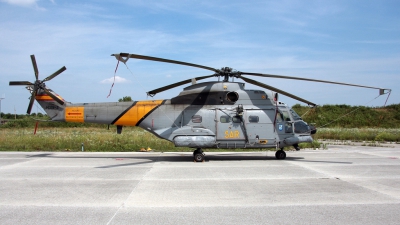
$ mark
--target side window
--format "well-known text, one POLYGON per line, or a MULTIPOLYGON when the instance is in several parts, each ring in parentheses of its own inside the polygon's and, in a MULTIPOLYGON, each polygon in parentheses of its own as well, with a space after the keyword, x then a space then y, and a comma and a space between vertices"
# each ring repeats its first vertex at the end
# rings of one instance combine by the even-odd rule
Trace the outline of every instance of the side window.
POLYGON ((251 116, 250 114, 249 118, 249 122, 252 123, 258 123, 259 121, 259 117, 257 116, 251 116))
POLYGON ((283 117, 285 122, 286 121, 291 121, 291 119, 289 113, 286 111, 282 111, 283 117))
POLYGON ((192 116, 192 122, 195 123, 201 123, 202 121, 202 117, 199 115, 196 115, 192 116))
POLYGON ((232 121, 235 123, 241 123, 241 118, 238 116, 234 116, 233 118, 232 116, 232 121))
POLYGON ((232 120, 230 118, 232 117, 224 115, 220 117, 220 122, 223 123, 228 123, 232 120))
POLYGON ((277 110, 276 117, 276 121, 278 122, 282 122, 283 120, 283 114, 278 111, 277 110))
POLYGON ((293 133, 293 129, 292 124, 291 122, 286 122, 285 125, 285 133, 293 133))

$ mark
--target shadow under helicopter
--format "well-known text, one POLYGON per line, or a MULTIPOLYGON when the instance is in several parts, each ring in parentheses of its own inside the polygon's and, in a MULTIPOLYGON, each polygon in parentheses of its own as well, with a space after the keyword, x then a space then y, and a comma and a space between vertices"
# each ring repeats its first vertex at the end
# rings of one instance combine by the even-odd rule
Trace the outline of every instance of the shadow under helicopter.
MULTIPOLYGON (((162 153, 155 155, 147 155, 135 156, 122 156, 118 157, 106 156, 89 156, 85 155, 79 156, 62 156, 56 155, 52 153, 46 153, 42 154, 35 154, 25 156, 28 158, 39 158, 80 159, 78 158, 87 159, 112 159, 116 161, 121 162, 125 160, 141 160, 136 162, 122 163, 118 163, 95 167, 94 168, 106 169, 109 168, 125 167, 139 165, 152 164, 158 162, 193 162, 193 158, 192 154, 181 153, 168 154, 162 153)), ((277 160, 275 156, 257 155, 249 155, 241 154, 230 153, 226 154, 207 154, 204 163, 215 161, 268 161, 277 160)), ((294 161, 310 163, 322 163, 345 164, 352 164, 352 162, 339 161, 317 160, 307 160, 302 157, 292 157, 288 156, 285 160, 278 160, 283 163, 286 161, 294 161)))

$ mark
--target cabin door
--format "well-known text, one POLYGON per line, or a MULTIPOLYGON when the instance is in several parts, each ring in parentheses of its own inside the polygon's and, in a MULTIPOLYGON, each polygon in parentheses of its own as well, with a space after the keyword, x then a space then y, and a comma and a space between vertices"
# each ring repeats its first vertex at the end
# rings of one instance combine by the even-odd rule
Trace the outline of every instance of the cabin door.
POLYGON ((241 148, 245 147, 246 143, 245 124, 246 121, 242 121, 241 117, 237 115, 235 111, 218 109, 216 111, 216 119, 215 117, 216 125, 216 130, 218 146, 222 148, 241 148))

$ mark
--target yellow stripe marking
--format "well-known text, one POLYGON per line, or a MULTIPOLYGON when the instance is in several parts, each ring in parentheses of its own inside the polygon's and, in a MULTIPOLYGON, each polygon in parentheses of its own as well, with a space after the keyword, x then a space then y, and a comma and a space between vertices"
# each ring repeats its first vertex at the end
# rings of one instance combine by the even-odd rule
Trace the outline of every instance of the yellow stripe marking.
POLYGON ((114 124, 114 125, 135 126, 138 124, 136 123, 148 114, 148 113, 163 102, 163 100, 154 100, 150 101, 141 101, 137 102, 134 106, 118 119, 114 124))
POLYGON ((39 101, 42 100, 53 100, 50 96, 46 95, 38 96, 38 95, 34 98, 39 101))
MULTIPOLYGON (((35 98, 37 101, 53 101, 55 100, 48 95, 36 95, 35 98)), ((56 95, 57 98, 63 101, 64 101, 64 99, 58 95, 56 95)))

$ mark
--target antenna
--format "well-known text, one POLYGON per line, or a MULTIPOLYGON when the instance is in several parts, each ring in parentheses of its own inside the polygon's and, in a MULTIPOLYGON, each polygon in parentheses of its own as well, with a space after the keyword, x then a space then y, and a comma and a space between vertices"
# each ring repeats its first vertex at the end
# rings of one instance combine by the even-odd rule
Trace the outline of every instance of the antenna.
POLYGON ((1 98, 0 96, 0 126, 2 124, 1 113, 1 102, 4 98, 5 100, 5 94, 3 94, 1 98))

